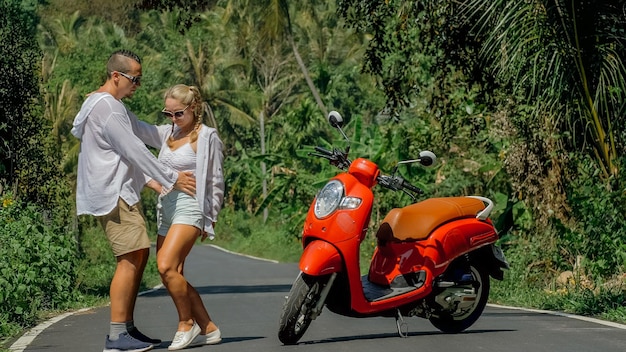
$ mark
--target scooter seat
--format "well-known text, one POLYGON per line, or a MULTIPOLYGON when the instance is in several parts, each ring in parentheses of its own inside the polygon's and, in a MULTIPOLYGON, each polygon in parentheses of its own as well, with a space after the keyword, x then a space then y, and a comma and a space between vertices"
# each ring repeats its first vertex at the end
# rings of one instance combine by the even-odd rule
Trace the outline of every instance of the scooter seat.
POLYGON ((378 230, 376 236, 380 245, 390 241, 404 241, 419 240, 427 238, 432 231, 440 225, 455 219, 467 217, 474 217, 485 208, 485 204, 481 200, 470 197, 447 197, 443 198, 432 198, 401 208, 392 209, 383 220, 382 224, 378 230))

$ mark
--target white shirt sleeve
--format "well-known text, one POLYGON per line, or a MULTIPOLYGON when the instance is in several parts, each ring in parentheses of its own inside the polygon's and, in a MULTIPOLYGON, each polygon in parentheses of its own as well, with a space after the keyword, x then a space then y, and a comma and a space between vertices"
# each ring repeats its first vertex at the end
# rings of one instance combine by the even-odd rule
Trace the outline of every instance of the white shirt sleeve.
POLYGON ((132 165, 138 168, 144 174, 154 179, 165 187, 170 188, 174 185, 178 177, 178 173, 159 162, 155 156, 151 153, 140 138, 133 133, 131 118, 136 120, 136 116, 113 112, 107 122, 106 127, 103 132, 103 136, 116 151, 132 165))
POLYGON ((212 222, 216 222, 223 203, 225 185, 223 171, 223 145, 215 129, 204 126, 198 140, 197 163, 196 170, 197 190, 197 195, 200 202, 200 208, 204 215, 204 230, 209 233, 211 239, 214 235, 214 231, 212 226, 212 222))

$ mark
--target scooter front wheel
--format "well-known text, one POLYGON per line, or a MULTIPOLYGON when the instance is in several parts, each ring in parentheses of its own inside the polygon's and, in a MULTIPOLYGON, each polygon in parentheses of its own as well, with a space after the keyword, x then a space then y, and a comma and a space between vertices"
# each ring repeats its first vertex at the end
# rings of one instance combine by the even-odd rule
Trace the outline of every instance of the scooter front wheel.
POLYGON ((320 277, 315 277, 300 273, 294 282, 287 298, 284 304, 279 323, 279 331, 278 336, 280 341, 286 345, 291 345, 296 344, 306 331, 313 319, 314 310, 318 303, 320 298, 320 293, 328 280, 328 276, 320 277))

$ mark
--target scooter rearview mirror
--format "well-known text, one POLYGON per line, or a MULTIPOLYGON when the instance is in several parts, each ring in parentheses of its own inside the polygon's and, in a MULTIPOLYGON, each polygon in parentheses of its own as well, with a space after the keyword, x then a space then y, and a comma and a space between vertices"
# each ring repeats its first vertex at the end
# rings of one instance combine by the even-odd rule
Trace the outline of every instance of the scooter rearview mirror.
POLYGON ((418 159, 401 161, 397 163, 393 170, 393 175, 397 171, 398 165, 405 164, 417 163, 418 162, 422 165, 428 167, 434 165, 434 164, 436 160, 436 156, 433 152, 429 151, 421 151, 418 159))
POLYGON ((328 115, 328 120, 332 127, 337 128, 341 128, 343 125, 343 119, 341 115, 336 111, 331 111, 328 115))
POLYGON ((434 165, 436 161, 436 155, 432 152, 427 150, 425 151, 420 152, 419 157, 419 163, 426 167, 434 165))
POLYGON ((350 141, 349 139, 344 132, 341 127, 343 126, 343 119, 341 115, 336 111, 332 110, 328 115, 328 120, 332 127, 337 128, 343 136, 348 143, 345 154, 346 153, 347 154, 349 150, 349 145, 350 141))

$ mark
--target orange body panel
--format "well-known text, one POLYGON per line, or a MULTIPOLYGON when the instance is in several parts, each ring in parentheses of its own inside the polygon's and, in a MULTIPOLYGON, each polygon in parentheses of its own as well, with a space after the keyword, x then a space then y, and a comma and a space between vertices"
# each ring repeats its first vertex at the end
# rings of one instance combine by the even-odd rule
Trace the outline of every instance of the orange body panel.
POLYGON ((318 276, 340 271, 342 270, 342 259, 336 248, 329 243, 324 241, 314 241, 306 247, 300 259, 300 267, 302 272, 311 275, 318 276))
POLYGON ((369 280, 380 285, 388 285, 399 275, 424 270, 433 277, 441 274, 454 259, 462 255, 485 245, 495 242, 499 238, 490 222, 481 221, 474 218, 466 218, 449 222, 439 227, 424 240, 399 242, 391 241, 377 247, 374 253, 369 273, 369 280))
POLYGON ((377 165, 371 161, 363 158, 359 158, 352 162, 348 172, 353 176, 361 183, 369 188, 373 187, 376 183, 376 178, 379 174, 379 170, 377 165))

